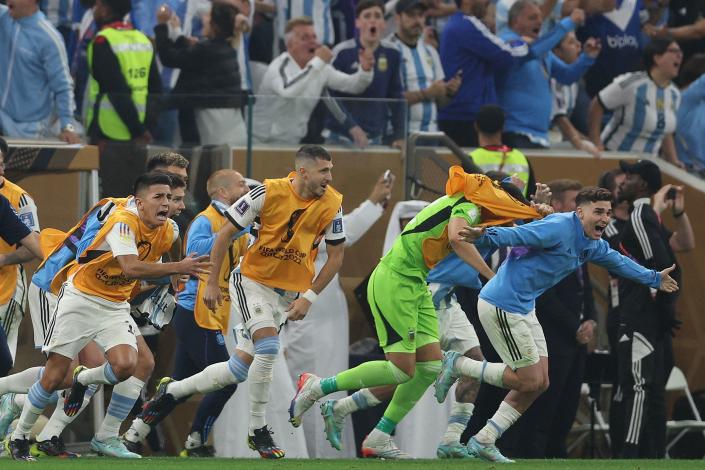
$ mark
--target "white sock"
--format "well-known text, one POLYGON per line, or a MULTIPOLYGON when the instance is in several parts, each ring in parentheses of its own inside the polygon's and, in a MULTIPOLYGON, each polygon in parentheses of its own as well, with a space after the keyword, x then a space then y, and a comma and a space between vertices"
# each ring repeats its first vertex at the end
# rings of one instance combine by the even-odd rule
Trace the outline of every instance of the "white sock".
POLYGON ((269 399, 269 389, 272 379, 274 362, 277 356, 273 354, 255 354, 254 360, 251 366, 252 370, 249 384, 250 411, 249 434, 254 436, 254 430, 262 428, 266 425, 266 409, 269 399))
POLYGON ((51 400, 52 394, 44 389, 38 380, 29 390, 29 399, 25 401, 17 426, 12 435, 12 440, 19 439, 28 439, 33 426, 44 409, 51 400))
POLYGON ((173 396, 176 400, 198 393, 207 393, 221 389, 231 384, 238 383, 238 381, 231 371, 227 361, 207 366, 203 371, 182 380, 169 383, 166 391, 173 396))
POLYGON ((462 434, 466 428, 474 410, 474 403, 463 403, 455 402, 452 406, 451 415, 448 420, 448 427, 442 439, 442 444, 458 443, 462 434))
POLYGON ((41 442, 49 440, 54 436, 59 437, 65 428, 79 416, 88 405, 100 385, 92 384, 86 392, 84 396, 84 400, 78 413, 70 417, 65 414, 63 404, 63 394, 57 404, 57 405, 49 420, 40 433, 36 437, 37 442, 41 442))
POLYGON ((512 425, 518 420, 521 414, 505 401, 503 401, 494 415, 480 431, 475 436, 478 442, 488 445, 494 444, 499 437, 512 425))
POLYGON ((44 367, 33 367, 0 379, 0 395, 11 393, 26 394, 31 386, 40 379, 44 369, 44 367))
POLYGON ((334 412, 341 414, 344 416, 351 414, 356 411, 366 409, 375 406, 382 402, 368 389, 366 388, 358 391, 349 396, 343 398, 336 401, 334 407, 334 412))
POLYGON ((112 437, 118 437, 120 426, 127 417, 140 395, 141 391, 145 384, 143 381, 133 376, 126 380, 115 385, 113 388, 111 399, 105 416, 100 428, 95 436, 98 441, 105 441, 112 437))
POLYGON ((185 448, 187 449, 191 449, 199 447, 203 445, 200 434, 199 432, 194 432, 190 434, 187 437, 185 444, 185 448))
POLYGON ((91 369, 87 369, 81 372, 80 373, 77 378, 78 382, 84 385, 95 384, 108 384, 112 385, 117 384, 119 380, 116 376, 110 364, 107 362, 102 365, 91 369))
POLYGON ((14 406, 18 408, 20 410, 22 409, 25 403, 27 396, 26 394, 15 394, 13 398, 13 402, 14 406))
POLYGON ((150 426, 142 421, 140 417, 134 419, 129 429, 125 434, 125 439, 131 442, 136 443, 141 442, 147 437, 151 430, 150 426))
POLYGON ((492 363, 485 361, 479 361, 463 356, 457 359, 454 367, 462 376, 469 377, 502 388, 506 388, 503 382, 503 374, 507 366, 502 363, 492 363))

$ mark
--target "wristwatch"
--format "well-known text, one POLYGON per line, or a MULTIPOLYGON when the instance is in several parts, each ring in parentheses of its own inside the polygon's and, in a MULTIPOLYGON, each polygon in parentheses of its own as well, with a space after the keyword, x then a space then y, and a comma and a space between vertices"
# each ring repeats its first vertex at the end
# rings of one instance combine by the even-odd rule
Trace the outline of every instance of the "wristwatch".
POLYGON ((75 128, 71 123, 67 123, 62 129, 62 132, 68 131, 69 132, 75 133, 75 128))

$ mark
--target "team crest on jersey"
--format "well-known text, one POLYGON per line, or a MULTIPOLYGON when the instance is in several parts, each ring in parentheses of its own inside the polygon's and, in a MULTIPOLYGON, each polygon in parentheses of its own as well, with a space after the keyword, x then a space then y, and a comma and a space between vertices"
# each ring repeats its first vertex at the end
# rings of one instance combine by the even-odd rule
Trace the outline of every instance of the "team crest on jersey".
POLYGON ((244 215, 249 208, 250 207, 246 200, 242 200, 237 204, 236 209, 235 207, 237 213, 242 216, 243 215, 244 215))
POLYGON ((386 72, 388 68, 388 60, 385 54, 380 54, 380 55, 377 61, 377 69, 381 72, 386 72))
POLYGON ((19 216, 19 217, 22 222, 29 228, 30 228, 31 230, 34 225, 34 221, 33 214, 31 213, 24 213, 19 216))

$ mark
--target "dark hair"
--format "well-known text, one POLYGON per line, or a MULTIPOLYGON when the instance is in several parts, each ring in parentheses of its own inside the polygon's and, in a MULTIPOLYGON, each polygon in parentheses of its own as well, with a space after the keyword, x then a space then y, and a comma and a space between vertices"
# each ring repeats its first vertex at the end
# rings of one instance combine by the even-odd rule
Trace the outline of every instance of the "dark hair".
POLYGON ((675 42, 673 39, 663 38, 654 38, 644 47, 643 58, 644 70, 648 72, 655 65, 654 56, 664 54, 670 45, 675 42))
POLYGON ((455 0, 455 2, 457 9, 461 9, 462 8, 462 4, 464 0, 455 0))
POLYGON ((576 207, 584 204, 597 202, 602 201, 613 202, 613 197, 612 193, 608 190, 603 188, 599 188, 594 186, 589 186, 591 187, 586 187, 579 191, 576 197, 576 207))
POLYGON ((614 168, 614 169, 603 172, 600 176, 597 183, 598 187, 606 189, 613 193, 616 188, 616 177, 624 173, 620 168, 614 168))
POLYGON ((324 147, 317 145, 303 145, 297 152, 295 156, 295 160, 302 159, 307 159, 312 160, 319 159, 329 161, 333 160, 330 154, 324 147))
POLYGON ((218 38, 226 39, 235 36, 235 18, 240 12, 234 5, 220 1, 213 1, 210 16, 210 21, 212 26, 216 26, 214 30, 218 38))
POLYGON ((479 132, 490 135, 495 134, 503 130, 505 119, 505 115, 503 110, 500 106, 494 105, 484 105, 479 110, 476 116, 475 123, 479 132))
POLYGON ((0 138, 0 153, 4 156, 2 157, 6 159, 8 156, 9 151, 9 147, 6 141, 1 137, 0 138))
POLYGON ((488 170, 490 171, 485 172, 485 175, 494 181, 501 181, 510 176, 510 175, 505 172, 493 170, 488 170))
POLYGON ((128 14, 131 10, 131 0, 100 0, 104 5, 108 6, 112 14, 112 18, 121 19, 128 14))
POLYGON ((503 180, 499 182, 500 187, 507 193, 515 199, 524 204, 528 206, 530 203, 525 197, 520 189, 514 184, 510 182, 504 181, 503 180))
POLYGON ((148 173, 145 173, 139 176, 136 180, 134 184, 133 193, 136 196, 143 191, 151 186, 156 185, 167 185, 171 187, 172 183, 172 178, 168 174, 161 172, 152 172, 148 173))
POLYGON ((385 9, 383 2, 379 0, 360 0, 357 4, 355 12, 356 12, 356 18, 359 17, 362 11, 366 10, 370 8, 377 7, 381 9, 383 15, 384 15, 385 9))
POLYGON ((507 15, 507 26, 510 27, 527 6, 532 5, 537 5, 536 0, 518 0, 509 8, 507 15))
POLYGON ((580 191, 583 186, 579 181, 571 179, 559 179, 551 181, 547 184, 551 191, 552 195, 552 199, 562 200, 564 194, 568 191, 580 191))
POLYGON ((171 181, 169 185, 171 189, 182 188, 186 188, 187 186, 186 182, 183 177, 174 173, 166 171, 159 169, 155 170, 154 169, 154 173, 158 173, 163 174, 169 177, 171 181))
POLYGON ((185 157, 178 153, 169 151, 158 153, 148 159, 146 171, 151 172, 160 167, 164 167, 175 166, 181 168, 187 169, 189 165, 189 161, 185 157))
POLYGON ((699 53, 692 55, 682 68, 680 74, 679 81, 680 87, 686 87, 699 78, 705 71, 705 53, 699 53))

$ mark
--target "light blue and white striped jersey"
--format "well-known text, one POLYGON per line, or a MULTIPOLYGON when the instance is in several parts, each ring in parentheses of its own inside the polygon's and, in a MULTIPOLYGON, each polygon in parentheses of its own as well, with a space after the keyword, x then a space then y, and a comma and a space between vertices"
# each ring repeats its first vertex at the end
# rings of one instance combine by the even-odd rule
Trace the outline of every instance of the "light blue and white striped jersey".
MULTIPOLYGON (((399 39, 395 34, 387 38, 401 52, 402 65, 401 69, 402 79, 402 86, 405 91, 414 91, 423 90, 429 87, 433 81, 444 79, 444 71, 437 51, 432 46, 425 44, 421 38, 415 47, 411 47, 399 39)), ((434 101, 423 101, 409 106, 408 123, 409 132, 424 131, 437 131, 437 107, 434 101)))
POLYGON ((551 78, 552 105, 551 116, 551 123, 556 118, 560 116, 565 116, 570 117, 575 107, 579 87, 578 83, 567 85, 558 82, 555 78, 551 78))
POLYGON ((49 22, 57 28, 60 26, 70 27, 72 23, 73 4, 73 0, 40 0, 39 5, 42 12, 44 12, 49 22))
POLYGON ((598 97, 604 108, 614 112, 602 133, 601 138, 606 149, 614 151, 629 151, 649 153, 654 155, 658 153, 665 134, 673 133, 676 127, 676 114, 680 101, 680 92, 672 83, 663 89, 652 81, 647 72, 641 71, 620 75, 599 93, 598 97))
POLYGON ((335 41, 331 12, 331 6, 332 0, 277 0, 277 23, 279 36, 283 41, 286 24, 291 18, 303 16, 310 17, 313 21, 318 40, 323 44, 333 45, 335 41))

